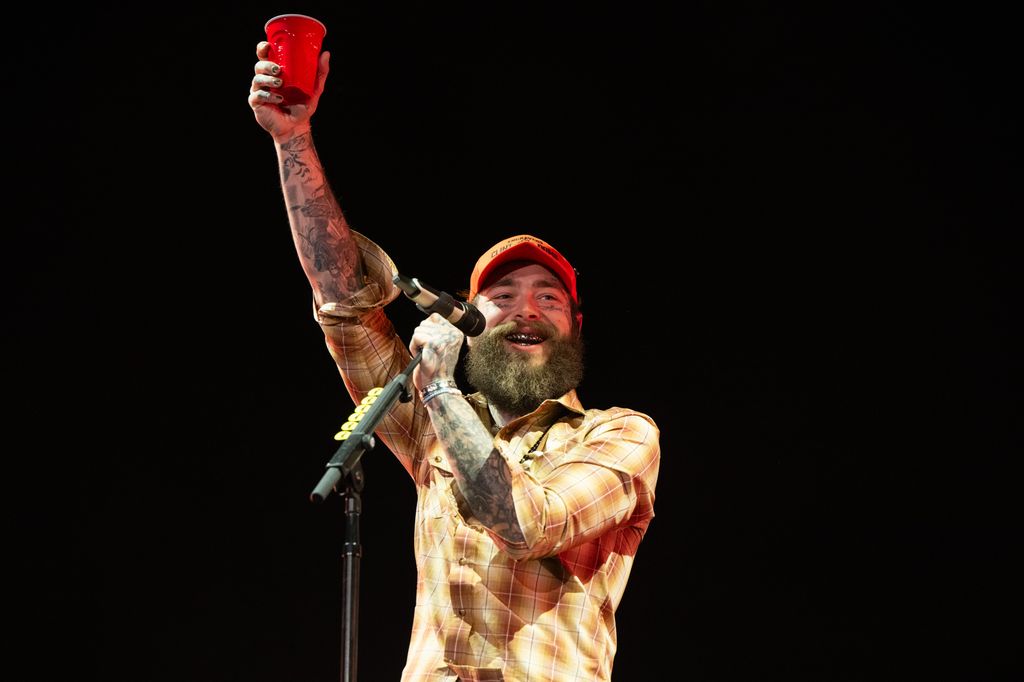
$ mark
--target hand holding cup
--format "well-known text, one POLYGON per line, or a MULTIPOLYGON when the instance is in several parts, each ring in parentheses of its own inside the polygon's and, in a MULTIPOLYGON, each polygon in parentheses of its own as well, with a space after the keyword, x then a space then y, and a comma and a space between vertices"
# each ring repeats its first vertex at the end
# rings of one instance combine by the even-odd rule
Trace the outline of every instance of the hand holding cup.
POLYGON ((276 76, 282 80, 282 85, 277 91, 284 99, 279 103, 283 106, 308 103, 315 90, 320 55, 326 28, 322 22, 310 16, 299 14, 282 14, 269 19, 264 26, 270 47, 269 59, 281 67, 276 76))

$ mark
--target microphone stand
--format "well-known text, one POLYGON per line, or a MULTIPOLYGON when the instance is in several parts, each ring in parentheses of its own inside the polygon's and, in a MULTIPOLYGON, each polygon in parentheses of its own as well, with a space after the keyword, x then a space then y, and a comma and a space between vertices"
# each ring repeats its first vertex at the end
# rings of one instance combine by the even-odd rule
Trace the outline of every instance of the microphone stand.
POLYGON ((392 379, 383 389, 326 465, 327 470, 310 496, 311 502, 320 503, 335 489, 343 497, 345 513, 345 537, 342 561, 343 567, 342 653, 341 682, 356 682, 358 651, 358 589, 360 552, 359 519, 361 512, 361 493, 365 480, 360 462, 361 454, 375 445, 374 432, 377 425, 397 401, 408 402, 412 397, 408 390, 412 373, 422 356, 421 350, 399 375, 392 379), (340 491, 337 484, 344 477, 346 481, 340 491))

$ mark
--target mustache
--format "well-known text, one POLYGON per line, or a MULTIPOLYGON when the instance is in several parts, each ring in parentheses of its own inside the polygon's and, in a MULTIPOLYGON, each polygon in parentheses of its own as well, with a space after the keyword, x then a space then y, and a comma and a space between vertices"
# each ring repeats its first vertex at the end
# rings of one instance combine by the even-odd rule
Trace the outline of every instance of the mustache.
POLYGON ((517 320, 511 320, 493 327, 487 334, 502 337, 528 327, 539 332, 546 338, 552 338, 558 336, 557 330, 554 325, 545 321, 539 320, 528 322, 517 320))

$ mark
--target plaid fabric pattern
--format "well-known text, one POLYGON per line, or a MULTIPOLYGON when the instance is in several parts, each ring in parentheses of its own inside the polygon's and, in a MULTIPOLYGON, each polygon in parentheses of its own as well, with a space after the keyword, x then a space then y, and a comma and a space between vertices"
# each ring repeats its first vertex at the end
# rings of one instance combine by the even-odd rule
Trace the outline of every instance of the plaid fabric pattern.
MULTIPOLYGON (((466 397, 494 436, 494 444, 511 465, 514 500, 526 541, 512 544, 477 521, 456 485, 450 465, 419 399, 397 404, 378 425, 377 434, 404 466, 418 487, 414 547, 418 573, 413 628, 402 682, 478 681, 535 682, 597 682, 610 680, 616 645, 615 611, 622 597, 638 546, 654 516, 653 503, 660 458, 659 431, 649 416, 625 408, 585 409, 573 391, 502 427, 493 424, 484 398, 477 393, 466 397)), ((391 283, 395 265, 377 245, 357 234, 368 273, 367 286, 347 301, 323 305, 315 314, 349 394, 357 404, 372 388, 385 385, 408 366, 411 356, 382 310, 399 293, 391 283)))

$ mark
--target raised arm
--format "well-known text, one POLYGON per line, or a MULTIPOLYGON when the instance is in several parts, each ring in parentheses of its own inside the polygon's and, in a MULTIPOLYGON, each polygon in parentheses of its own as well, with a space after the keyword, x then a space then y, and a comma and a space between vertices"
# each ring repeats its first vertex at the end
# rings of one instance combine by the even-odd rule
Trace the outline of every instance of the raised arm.
POLYGON ((273 138, 277 151, 282 189, 293 238, 301 265, 312 287, 317 306, 346 299, 363 286, 364 274, 357 246, 337 200, 329 185, 312 139, 310 122, 319 102, 329 70, 329 51, 321 54, 316 89, 307 105, 280 106, 281 98, 275 90, 282 83, 277 77, 278 65, 268 60, 269 44, 262 40, 257 46, 257 62, 248 100, 257 121, 273 138))

